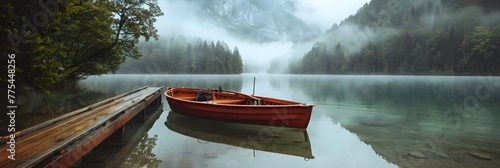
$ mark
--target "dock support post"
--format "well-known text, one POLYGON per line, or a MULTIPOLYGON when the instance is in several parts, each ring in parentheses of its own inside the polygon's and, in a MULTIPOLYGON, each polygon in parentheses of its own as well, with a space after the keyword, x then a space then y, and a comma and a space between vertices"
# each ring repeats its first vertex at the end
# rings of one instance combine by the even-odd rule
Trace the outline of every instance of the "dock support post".
POLYGON ((147 113, 146 115, 147 109, 149 107, 145 107, 143 111, 143 123, 146 123, 147 119, 147 113))
POLYGON ((124 144, 125 142, 125 140, 126 136, 125 138, 126 130, 126 125, 123 125, 121 131, 121 143, 124 144))

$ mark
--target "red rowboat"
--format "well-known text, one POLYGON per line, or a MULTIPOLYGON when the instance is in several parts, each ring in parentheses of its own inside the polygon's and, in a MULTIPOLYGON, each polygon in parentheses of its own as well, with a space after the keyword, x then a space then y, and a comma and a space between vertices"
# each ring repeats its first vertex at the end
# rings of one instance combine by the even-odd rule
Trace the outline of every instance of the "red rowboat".
POLYGON ((233 91, 220 89, 216 90, 210 89, 188 88, 168 88, 165 94, 167 100, 172 110, 179 113, 196 117, 229 122, 285 127, 298 128, 307 128, 311 115, 313 104, 305 104, 286 100, 257 96, 252 96, 233 91))

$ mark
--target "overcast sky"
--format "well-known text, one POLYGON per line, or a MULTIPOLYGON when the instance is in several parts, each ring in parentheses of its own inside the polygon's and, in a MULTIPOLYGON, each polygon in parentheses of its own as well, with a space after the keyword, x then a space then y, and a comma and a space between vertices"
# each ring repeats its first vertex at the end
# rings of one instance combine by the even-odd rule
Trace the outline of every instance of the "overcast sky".
MULTIPOLYGON (((205 40, 221 40, 226 42, 232 50, 237 45, 243 58, 244 64, 261 65, 268 66, 271 59, 278 57, 290 57, 290 50, 294 44, 290 41, 276 41, 264 43, 247 41, 232 37, 223 28, 219 27, 208 20, 195 15, 196 9, 183 1, 163 0, 159 0, 160 5, 165 15, 159 18, 156 23, 160 36, 170 36, 183 35, 189 37, 200 37, 205 40)), ((319 26, 324 31, 330 28, 333 23, 338 23, 349 16, 354 14, 369 0, 298 0, 296 16, 311 24, 319 26)), ((268 68, 263 66, 262 71, 265 72, 268 68)), ((302 52, 297 55, 302 55, 302 52)))
MULTIPOLYGON (((324 30, 329 29, 333 23, 339 23, 350 15, 354 14, 366 3, 371 0, 297 0, 297 10, 295 15, 310 24, 316 25, 320 27, 324 30)), ((166 29, 164 26, 170 27, 165 30, 168 31, 180 31, 175 28, 183 27, 189 29, 194 29, 191 24, 195 23, 199 24, 205 20, 197 20, 198 18, 191 13, 195 10, 181 1, 177 1, 159 0, 160 5, 166 16, 159 18, 160 23, 157 23, 161 32, 166 29), (174 23, 169 25, 165 25, 162 23, 174 23)))
POLYGON ((296 16, 301 18, 310 24, 314 24, 320 26, 324 30, 330 28, 333 23, 340 23, 344 19, 351 15, 355 14, 364 4, 371 0, 298 0, 297 11, 296 16))

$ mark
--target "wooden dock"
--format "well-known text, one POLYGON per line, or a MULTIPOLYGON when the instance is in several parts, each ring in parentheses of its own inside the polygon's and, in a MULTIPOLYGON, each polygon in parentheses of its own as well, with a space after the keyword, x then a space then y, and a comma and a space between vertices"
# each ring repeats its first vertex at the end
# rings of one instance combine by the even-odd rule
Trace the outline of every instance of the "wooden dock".
POLYGON ((108 137, 116 131, 121 129, 126 123, 140 112, 146 109, 148 105, 152 104, 161 105, 162 87, 143 87, 108 99, 72 112, 21 131, 15 133, 15 161, 7 157, 12 154, 7 150, 11 146, 5 142, 9 137, 2 137, 0 144, 0 167, 69 167, 108 137))

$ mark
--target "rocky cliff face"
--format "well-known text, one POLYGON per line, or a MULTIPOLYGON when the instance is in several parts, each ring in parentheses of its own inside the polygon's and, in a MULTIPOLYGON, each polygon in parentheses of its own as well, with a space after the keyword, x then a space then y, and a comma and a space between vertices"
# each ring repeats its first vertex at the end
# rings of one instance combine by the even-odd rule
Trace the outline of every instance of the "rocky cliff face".
POLYGON ((186 0, 191 7, 196 8, 198 17, 209 20, 218 26, 226 30, 237 37, 250 40, 259 41, 266 41, 287 40, 298 41, 316 34, 320 33, 320 27, 309 25, 294 15, 296 2, 293 0, 234 0, 186 0))

